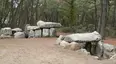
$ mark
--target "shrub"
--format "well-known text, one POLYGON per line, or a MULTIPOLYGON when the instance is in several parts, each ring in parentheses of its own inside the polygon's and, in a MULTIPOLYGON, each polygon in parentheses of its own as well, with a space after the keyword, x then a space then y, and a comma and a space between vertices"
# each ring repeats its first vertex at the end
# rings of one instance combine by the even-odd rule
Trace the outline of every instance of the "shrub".
POLYGON ((72 33, 73 32, 71 28, 69 27, 62 27, 56 30, 59 32, 70 33, 72 33))
POLYGON ((106 37, 116 37, 116 30, 114 26, 114 28, 108 27, 106 27, 106 32, 105 33, 106 37))

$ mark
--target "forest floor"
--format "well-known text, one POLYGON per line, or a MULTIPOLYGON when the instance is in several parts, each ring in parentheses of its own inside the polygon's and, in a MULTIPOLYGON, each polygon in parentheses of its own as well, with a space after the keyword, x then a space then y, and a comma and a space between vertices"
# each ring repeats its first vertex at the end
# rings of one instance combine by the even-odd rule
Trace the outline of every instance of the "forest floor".
MULTIPOLYGON (((103 61, 98 60, 92 56, 79 53, 74 51, 68 50, 61 48, 56 45, 55 44, 56 38, 35 38, 30 39, 4 39, 0 40, 0 64, 116 64, 116 61, 114 60, 101 60, 103 61)), ((105 40, 106 43, 113 42, 110 44, 115 44, 116 46, 116 40, 111 40, 111 39, 109 40, 105 40)))

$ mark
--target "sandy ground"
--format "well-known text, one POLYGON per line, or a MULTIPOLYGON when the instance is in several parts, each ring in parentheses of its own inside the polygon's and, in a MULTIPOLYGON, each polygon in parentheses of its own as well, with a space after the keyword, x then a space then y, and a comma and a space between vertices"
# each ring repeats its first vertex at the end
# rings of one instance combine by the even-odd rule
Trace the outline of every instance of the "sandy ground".
POLYGON ((89 56, 79 53, 77 53, 77 52, 64 49, 61 48, 55 45, 55 42, 56 38, 39 38, 35 39, 4 39, 0 40, 0 64, 116 64, 116 60, 112 61, 114 60, 105 60, 101 61, 94 58, 94 57, 87 55, 89 56))

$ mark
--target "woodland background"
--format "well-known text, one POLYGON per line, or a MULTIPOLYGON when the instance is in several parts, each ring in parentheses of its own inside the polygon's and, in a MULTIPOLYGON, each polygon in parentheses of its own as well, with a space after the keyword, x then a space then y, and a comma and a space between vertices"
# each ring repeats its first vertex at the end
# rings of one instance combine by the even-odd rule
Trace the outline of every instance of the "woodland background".
POLYGON ((23 29, 24 29, 25 25, 27 24, 36 25, 37 21, 42 20, 48 22, 58 22, 62 24, 63 25, 59 30, 59 31, 66 32, 74 32, 72 33, 79 32, 87 32, 98 31, 102 36, 106 36, 115 37, 116 35, 116 0, 0 0, 0 28, 6 27, 10 27, 14 28, 15 27, 19 27, 23 29))

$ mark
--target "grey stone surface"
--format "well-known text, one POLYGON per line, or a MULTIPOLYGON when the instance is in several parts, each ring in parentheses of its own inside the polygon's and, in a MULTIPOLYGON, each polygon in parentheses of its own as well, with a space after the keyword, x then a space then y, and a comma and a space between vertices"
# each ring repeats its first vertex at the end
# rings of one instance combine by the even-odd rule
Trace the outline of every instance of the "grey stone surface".
POLYGON ((23 30, 20 28, 16 28, 12 29, 12 31, 21 32, 23 30))
POLYGON ((97 45, 96 52, 97 56, 100 58, 103 54, 103 46, 104 42, 103 41, 99 41, 97 45))
POLYGON ((28 34, 29 38, 31 38, 35 37, 35 32, 32 30, 30 30, 28 34))
POLYGON ((103 58, 109 59, 114 55, 116 54, 116 46, 109 44, 104 43, 103 47, 104 49, 103 58))
POLYGON ((50 30, 50 34, 51 38, 52 36, 56 36, 56 29, 55 28, 51 28, 50 30))
POLYGON ((35 30, 35 37, 41 37, 41 30, 35 30))
POLYGON ((60 44, 61 40, 62 42, 64 37, 65 36, 61 35, 57 38, 56 43, 56 44, 60 44))
POLYGON ((60 47, 61 45, 64 49, 65 48, 71 44, 65 41, 61 41, 60 43, 60 47))
POLYGON ((81 47, 79 43, 75 42, 71 42, 70 45, 70 50, 76 51, 77 50, 81 49, 81 47))
POLYGON ((64 41, 70 42, 79 41, 86 41, 84 42, 89 41, 97 41, 101 40, 101 35, 97 32, 95 31, 91 33, 80 33, 72 34, 65 36, 64 41))
POLYGON ((100 59, 109 59, 115 55, 116 53, 116 46, 110 44, 104 43, 102 42, 104 41, 99 41, 97 47, 97 55, 99 58, 100 59))
POLYGON ((83 54, 90 55, 90 51, 89 53, 86 49, 82 49, 75 51, 83 54))
POLYGON ((23 32, 17 32, 14 34, 14 38, 25 38, 25 33, 23 32))
POLYGON ((61 27, 61 24, 60 23, 50 22, 45 22, 40 20, 40 21, 37 22, 37 26, 39 26, 41 28, 50 28, 61 27))
POLYGON ((33 30, 40 29, 40 27, 36 26, 27 26, 27 28, 25 29, 29 30, 33 30))
POLYGON ((12 29, 9 27, 4 27, 6 28, 2 28, 0 31, 0 33, 4 35, 9 35, 7 36, 12 35, 12 29))

